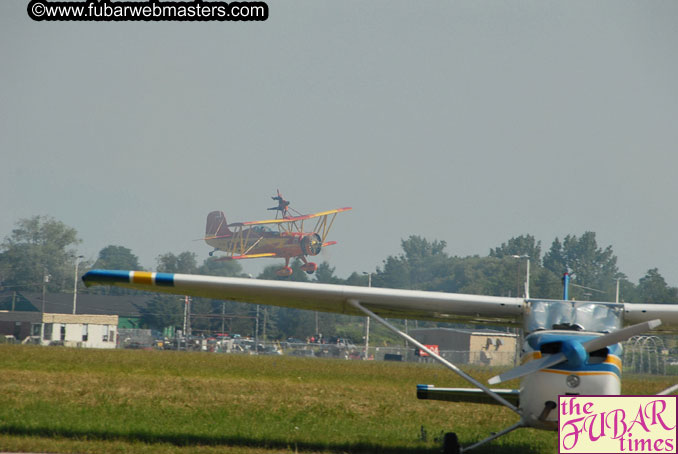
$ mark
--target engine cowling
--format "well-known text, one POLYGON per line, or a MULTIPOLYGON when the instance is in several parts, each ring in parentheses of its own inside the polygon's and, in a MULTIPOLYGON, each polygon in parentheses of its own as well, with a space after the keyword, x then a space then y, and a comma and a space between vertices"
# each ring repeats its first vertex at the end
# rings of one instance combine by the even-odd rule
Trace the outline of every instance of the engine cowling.
POLYGON ((322 242, 320 237, 317 233, 313 233, 313 234, 306 236, 301 239, 301 249, 304 255, 309 255, 314 256, 319 254, 322 248, 322 242))

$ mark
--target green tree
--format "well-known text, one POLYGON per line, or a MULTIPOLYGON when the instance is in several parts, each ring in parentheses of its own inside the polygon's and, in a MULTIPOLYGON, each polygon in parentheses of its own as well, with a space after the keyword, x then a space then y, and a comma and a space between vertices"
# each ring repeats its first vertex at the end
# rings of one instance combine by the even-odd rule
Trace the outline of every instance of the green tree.
MULTIPOLYGON (((367 275, 360 273, 356 272, 352 272, 349 276, 345 281, 345 285, 354 286, 368 286, 369 279, 367 275)), ((372 273, 373 275, 376 273, 372 273)))
POLYGON ((92 268, 118 270, 141 270, 137 256, 133 254, 130 249, 122 246, 110 245, 99 251, 98 257, 92 268))
POLYGON ((498 247, 490 250, 490 257, 495 257, 499 258, 508 257, 516 255, 518 256, 527 255, 534 264, 540 263, 541 259, 541 242, 536 240, 534 236, 527 234, 512 238, 498 247))
POLYGON ((3 285, 25 290, 39 290, 45 275, 49 275, 48 291, 55 292, 72 290, 74 269, 77 253, 75 247, 82 242, 77 236, 76 230, 49 216, 36 216, 19 220, 10 235, 6 237, 0 247, 0 281, 3 285))
POLYGON ((678 288, 668 286, 664 278, 659 272, 657 268, 649 269, 645 276, 640 279, 637 290, 639 302, 646 303, 678 303, 678 288))
POLYGON ((404 288, 425 288, 429 283, 445 274, 449 258, 445 252, 446 242, 435 240, 431 242, 419 236, 413 235, 400 243, 404 253, 397 256, 389 256, 383 263, 383 268, 378 268, 373 280, 373 285, 379 287, 404 288))
POLYGON ((234 260, 221 260, 215 257, 211 257, 204 260, 203 264, 198 268, 198 273, 207 275, 229 277, 243 277, 243 272, 241 264, 234 260))
POLYGON ((162 330, 167 327, 171 327, 180 328, 183 324, 183 303, 181 297, 174 295, 165 296, 157 295, 151 299, 149 303, 145 308, 141 308, 142 320, 143 325, 153 329, 162 330))
POLYGON ((198 270, 197 262, 195 253, 186 251, 188 252, 183 252, 178 255, 171 253, 163 254, 157 257, 158 266, 157 269, 159 272, 172 273, 195 274, 198 270))
POLYGON ((328 262, 322 262, 318 267, 314 275, 314 282, 336 284, 341 283, 341 279, 335 276, 335 267, 331 267, 328 262))
MULTIPOLYGON (((562 275, 567 270, 574 279, 574 284, 606 292, 610 295, 614 295, 614 279, 626 277, 617 269, 617 258, 614 254, 611 245, 603 249, 597 246, 595 232, 586 232, 580 237, 570 235, 566 236, 562 244, 556 237, 551 248, 544 258, 544 266, 554 273, 562 275)), ((582 299, 583 292, 575 287, 571 292, 573 296, 582 299)))

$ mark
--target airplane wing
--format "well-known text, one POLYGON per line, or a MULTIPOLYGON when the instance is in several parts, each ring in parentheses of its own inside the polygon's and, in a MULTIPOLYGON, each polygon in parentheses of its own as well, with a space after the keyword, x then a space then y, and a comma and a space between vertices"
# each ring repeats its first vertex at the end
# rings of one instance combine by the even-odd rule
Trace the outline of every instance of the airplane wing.
POLYGON ((350 207, 340 208, 306 215, 276 219, 265 220, 257 221, 252 221, 230 224, 229 227, 248 226, 258 225, 275 224, 281 224, 290 223, 316 218, 350 210, 353 209, 350 207))
POLYGON ((135 271, 91 270, 82 277, 86 286, 103 285, 113 285, 154 292, 160 292, 209 298, 230 300, 335 313, 365 316, 348 301, 359 301, 363 306, 384 317, 404 319, 404 318, 452 322, 459 321, 493 324, 520 324, 525 306, 523 298, 499 297, 394 289, 251 279, 135 271))
POLYGON ((678 304, 648 304, 624 303, 624 322, 627 324, 635 324, 648 321, 655 319, 661 319, 662 323, 660 330, 667 328, 674 330, 678 327, 678 304))
MULTIPOLYGON (((355 301, 382 317, 404 319, 414 319, 453 322, 473 322, 487 324, 507 324, 520 325, 527 306, 523 298, 502 297, 369 287, 264 280, 136 271, 91 270, 82 277, 86 286, 113 285, 148 291, 254 303, 352 315, 365 316, 349 302, 355 301)), ((678 325, 678 304, 624 304, 624 323, 635 324, 659 318, 663 328, 677 329, 678 325)))

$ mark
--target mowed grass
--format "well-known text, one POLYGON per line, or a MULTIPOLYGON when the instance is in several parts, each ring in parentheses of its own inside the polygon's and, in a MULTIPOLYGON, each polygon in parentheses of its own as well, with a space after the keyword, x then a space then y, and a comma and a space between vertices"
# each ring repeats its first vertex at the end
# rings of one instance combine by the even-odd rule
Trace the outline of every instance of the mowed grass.
MULTIPOLYGON (((463 445, 477 441, 514 423, 518 419, 511 411, 497 406, 416 400, 416 383, 429 383, 441 386, 467 386, 460 378, 440 366, 434 365, 177 352, 117 350, 112 351, 5 345, 0 345, 0 451, 103 453, 118 452, 163 453, 277 453, 290 452, 335 453, 381 452, 386 453, 439 453, 442 432, 456 431, 463 445)), ((522 428, 476 451, 480 453, 551 453, 556 451, 556 433, 522 428)), ((649 394, 670 386, 672 377, 641 377, 624 381, 626 394, 649 394)), ((488 369, 467 370, 483 381, 498 371, 488 369)))

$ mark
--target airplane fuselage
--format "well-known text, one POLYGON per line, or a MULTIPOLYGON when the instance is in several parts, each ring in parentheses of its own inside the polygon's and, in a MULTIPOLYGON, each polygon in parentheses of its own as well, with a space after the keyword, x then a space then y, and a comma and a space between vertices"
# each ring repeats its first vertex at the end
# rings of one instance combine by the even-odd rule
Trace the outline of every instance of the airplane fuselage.
POLYGON ((256 228, 246 229, 239 233, 226 237, 206 239, 206 243, 217 250, 233 254, 233 258, 237 257, 239 253, 233 251, 243 252, 250 257, 262 254, 271 254, 276 257, 294 257, 316 255, 321 251, 320 236, 314 232, 280 232, 260 229, 256 228))

